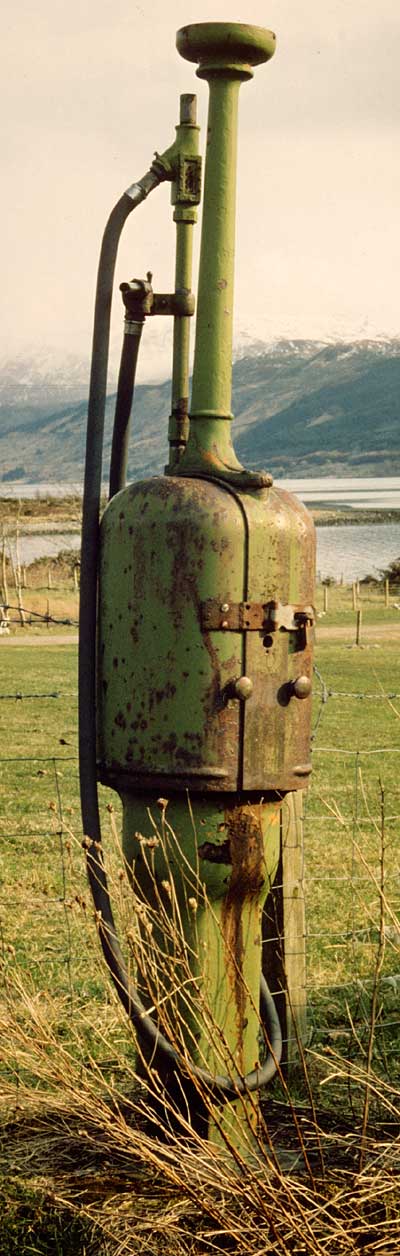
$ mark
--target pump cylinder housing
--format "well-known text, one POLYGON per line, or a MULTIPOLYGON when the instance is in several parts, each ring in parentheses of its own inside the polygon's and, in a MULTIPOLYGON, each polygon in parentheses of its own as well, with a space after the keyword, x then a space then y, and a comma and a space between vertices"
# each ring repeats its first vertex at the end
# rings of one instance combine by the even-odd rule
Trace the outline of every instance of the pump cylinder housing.
POLYGON ((310 770, 311 669, 312 603, 315 559, 314 528, 310 516, 296 498, 280 489, 270 488, 246 493, 212 480, 168 477, 131 485, 111 499, 101 522, 99 585, 100 591, 98 638, 98 767, 100 780, 122 791, 159 790, 198 793, 213 791, 289 791, 306 785, 310 770))

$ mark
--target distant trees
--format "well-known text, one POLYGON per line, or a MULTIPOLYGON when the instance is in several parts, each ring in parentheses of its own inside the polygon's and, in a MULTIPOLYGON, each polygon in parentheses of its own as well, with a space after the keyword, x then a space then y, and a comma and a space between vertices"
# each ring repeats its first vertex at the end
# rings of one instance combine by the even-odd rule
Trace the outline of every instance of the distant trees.
POLYGON ((380 576, 382 580, 387 579, 391 582, 395 583, 400 582, 400 556, 398 558, 392 561, 387 568, 380 570, 380 576))
POLYGON ((391 584, 400 584, 400 557, 391 562, 388 567, 379 570, 378 574, 368 574, 364 576, 360 582, 362 584, 378 584, 387 580, 391 584))

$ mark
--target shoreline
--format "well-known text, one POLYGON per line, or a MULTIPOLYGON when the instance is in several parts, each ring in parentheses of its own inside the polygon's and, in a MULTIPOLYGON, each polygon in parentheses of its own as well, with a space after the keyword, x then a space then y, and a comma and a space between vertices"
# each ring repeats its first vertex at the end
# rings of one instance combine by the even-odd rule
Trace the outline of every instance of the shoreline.
MULTIPOLYGON (((61 532, 65 534, 78 535, 81 529, 80 515, 81 501, 76 498, 68 497, 57 499, 14 499, 0 497, 0 524, 6 531, 10 528, 16 529, 17 524, 19 536, 37 536, 61 532)), ((331 526, 338 527, 400 523, 400 509, 390 507, 386 508, 359 508, 330 504, 326 506, 311 504, 307 506, 317 528, 331 526)))
POLYGON ((310 511, 316 527, 333 526, 343 527, 351 525, 375 525, 400 523, 400 509, 390 508, 385 509, 351 508, 330 508, 325 509, 319 508, 311 508, 310 511))

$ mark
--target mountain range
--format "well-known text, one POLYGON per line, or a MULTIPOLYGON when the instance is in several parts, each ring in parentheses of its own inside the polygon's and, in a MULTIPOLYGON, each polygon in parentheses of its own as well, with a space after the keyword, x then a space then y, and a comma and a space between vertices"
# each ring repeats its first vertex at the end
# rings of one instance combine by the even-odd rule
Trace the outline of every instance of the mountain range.
MULTIPOLYGON (((258 342, 246 347, 233 364, 233 439, 239 459, 250 468, 266 467, 279 477, 400 475, 400 338, 329 343, 307 340, 281 340, 269 345, 258 342)), ((0 486, 9 482, 82 482, 86 428, 88 363, 76 357, 66 357, 60 366, 45 354, 13 359, 0 365, 0 486)), ((136 386, 128 478, 137 479, 162 471, 166 461, 168 416, 170 407, 170 381, 136 386)), ((105 479, 109 462, 115 394, 107 397, 104 458, 105 479)))

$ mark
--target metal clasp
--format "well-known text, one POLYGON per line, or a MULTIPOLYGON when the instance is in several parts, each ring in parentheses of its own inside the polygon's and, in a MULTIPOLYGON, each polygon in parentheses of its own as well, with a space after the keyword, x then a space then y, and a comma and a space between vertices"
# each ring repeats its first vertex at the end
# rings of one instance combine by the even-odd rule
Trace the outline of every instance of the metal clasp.
POLYGON ((283 604, 275 600, 266 601, 262 603, 254 602, 230 602, 222 599, 208 599, 200 604, 201 624, 203 631, 261 631, 270 632, 282 630, 290 632, 307 631, 314 623, 314 607, 295 604, 283 604))

